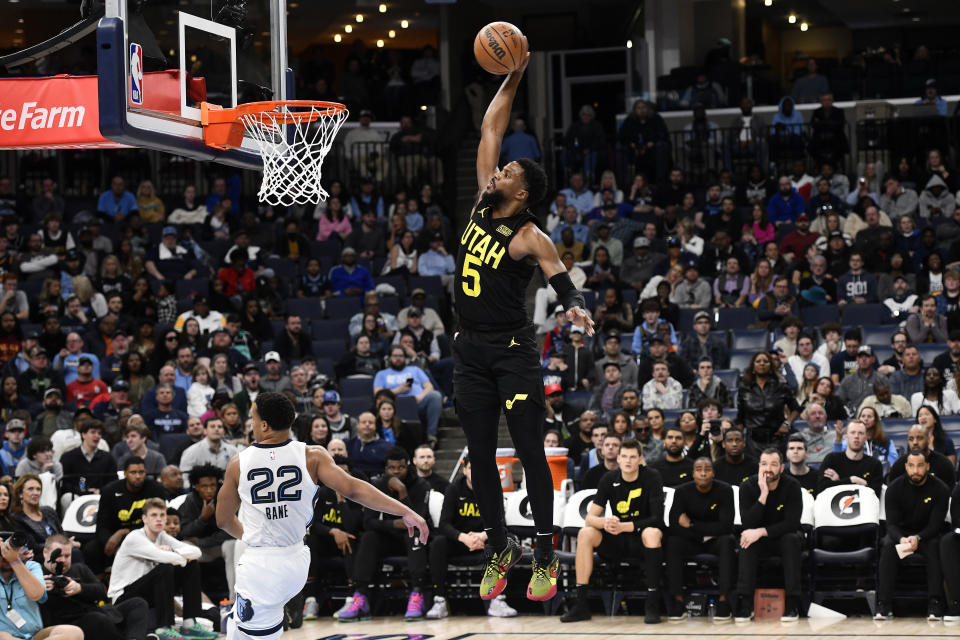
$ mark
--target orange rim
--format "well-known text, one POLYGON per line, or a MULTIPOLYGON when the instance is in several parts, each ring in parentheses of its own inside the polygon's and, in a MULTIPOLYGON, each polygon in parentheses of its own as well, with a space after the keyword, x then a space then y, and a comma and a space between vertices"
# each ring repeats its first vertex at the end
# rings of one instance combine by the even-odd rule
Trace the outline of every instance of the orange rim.
POLYGON ((201 124, 203 128, 204 142, 210 146, 223 149, 237 148, 242 145, 245 129, 243 119, 247 116, 274 111, 278 106, 306 109, 303 111, 271 113, 271 124, 298 124, 312 122, 324 117, 336 116, 346 111, 345 105, 338 103, 307 100, 288 100, 286 101, 264 101, 241 104, 234 108, 225 108, 206 102, 201 102, 201 124))

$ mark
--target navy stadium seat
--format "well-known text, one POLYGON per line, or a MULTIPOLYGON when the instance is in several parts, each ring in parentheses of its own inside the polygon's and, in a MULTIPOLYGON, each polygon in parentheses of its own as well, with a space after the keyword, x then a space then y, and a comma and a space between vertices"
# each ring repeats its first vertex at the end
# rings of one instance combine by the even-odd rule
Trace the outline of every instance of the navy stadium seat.
POLYGON ((361 413, 370 411, 372 404, 372 396, 358 397, 348 397, 341 395, 342 412, 355 418, 361 413))
POLYGON ((739 308, 719 309, 717 314, 716 329, 744 329, 756 322, 756 315, 753 307, 739 308))
POLYGON ((357 297, 347 297, 343 298, 330 298, 326 299, 326 314, 328 318, 349 318, 362 310, 361 303, 361 299, 357 297))
POLYGON ((342 337, 337 339, 323 340, 316 340, 312 341, 313 356, 329 358, 334 361, 340 360, 345 354, 347 350, 345 342, 342 337))
POLYGON ((349 337, 348 331, 349 325, 349 318, 327 319, 315 319, 311 320, 311 326, 313 338, 317 340, 324 339, 331 339, 339 336, 343 336, 345 340, 349 337))
POLYGON ((443 294, 443 286, 440 276, 410 276, 408 283, 408 287, 409 291, 419 288, 423 289, 425 293, 440 296, 443 294))
POLYGON ((342 396, 359 397, 364 397, 373 398, 373 378, 367 377, 349 377, 340 380, 340 392, 342 396))
POLYGON ((842 319, 845 326, 857 326, 869 324, 877 324, 877 322, 886 316, 884 304, 849 304, 844 306, 842 319))
POLYGON ((411 396, 397 397, 397 413, 401 420, 419 422, 418 406, 415 398, 411 396))
POLYGON ((769 337, 769 332, 763 329, 759 330, 739 329, 734 328, 731 332, 731 348, 737 350, 751 349, 756 350, 767 349, 769 337))
POLYGON ((753 356, 757 350, 743 350, 741 351, 732 351, 730 354, 730 369, 732 369, 741 372, 747 369, 753 356))
POLYGON ((801 308, 801 319, 807 327, 818 327, 826 323, 840 323, 840 313, 838 305, 816 305, 801 308))
POLYGON ((287 313, 298 315, 303 319, 322 318, 324 312, 323 301, 318 298, 291 298, 287 300, 287 313))

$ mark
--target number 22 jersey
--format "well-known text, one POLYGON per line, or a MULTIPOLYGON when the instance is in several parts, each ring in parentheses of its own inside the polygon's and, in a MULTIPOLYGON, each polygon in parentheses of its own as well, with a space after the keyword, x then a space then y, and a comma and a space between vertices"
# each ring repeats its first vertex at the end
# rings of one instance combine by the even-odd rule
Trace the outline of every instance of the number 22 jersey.
POLYGON ((526 259, 518 261, 509 256, 509 246, 517 230, 529 221, 537 224, 537 218, 527 210, 506 218, 491 218, 492 211, 488 206, 474 210, 459 242, 454 290, 457 314, 462 329, 486 332, 512 331, 525 327, 528 323, 525 301, 525 292, 535 266, 526 259))
POLYGON ((239 454, 240 471, 238 489, 241 502, 239 518, 244 530, 243 542, 252 547, 285 547, 302 542, 307 528, 311 524, 319 488, 313 481, 306 467, 306 445, 301 442, 289 440, 279 445, 253 444, 239 454))

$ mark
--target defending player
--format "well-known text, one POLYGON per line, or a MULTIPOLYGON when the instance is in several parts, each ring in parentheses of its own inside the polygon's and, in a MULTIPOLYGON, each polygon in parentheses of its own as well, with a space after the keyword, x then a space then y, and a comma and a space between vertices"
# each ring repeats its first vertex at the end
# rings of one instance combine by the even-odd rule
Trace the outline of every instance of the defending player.
POLYGON ((480 588, 481 599, 493 599, 505 589, 507 572, 521 557, 520 543, 506 532, 500 479, 495 460, 500 412, 504 411, 517 454, 523 466, 534 519, 538 533, 532 577, 526 595, 533 600, 547 600, 555 595, 559 562, 552 549, 553 509, 553 486, 542 443, 545 402, 534 326, 529 322, 525 302, 525 290, 538 264, 567 311, 569 320, 593 334, 593 323, 583 309, 585 299, 573 284, 550 239, 539 228, 529 207, 541 201, 548 187, 545 171, 530 159, 519 159, 498 170, 497 163, 516 91, 530 57, 507 77, 485 113, 477 156, 478 202, 460 239, 455 278, 455 300, 460 329, 453 342, 457 411, 469 444, 476 496, 487 537, 487 560, 480 588))
POLYGON ((427 542, 428 529, 424 519, 410 508, 385 495, 366 482, 353 478, 336 465, 324 448, 290 440, 289 430, 295 416, 294 405, 280 393, 263 392, 251 408, 255 443, 229 462, 217 502, 216 517, 220 528, 247 544, 247 548, 236 570, 236 599, 227 627, 227 639, 269 640, 279 638, 282 632, 284 604, 304 588, 310 563, 310 552, 303 539, 314 512, 314 499, 320 482, 353 501, 373 509, 401 517, 410 536, 418 535, 422 544, 427 542))

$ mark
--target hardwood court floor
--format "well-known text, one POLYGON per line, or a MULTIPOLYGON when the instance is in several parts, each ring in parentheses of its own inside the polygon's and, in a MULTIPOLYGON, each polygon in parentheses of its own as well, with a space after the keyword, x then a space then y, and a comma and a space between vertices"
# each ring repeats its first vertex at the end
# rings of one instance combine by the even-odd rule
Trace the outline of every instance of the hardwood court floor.
POLYGON ((589 622, 561 624, 557 617, 521 616, 510 619, 496 619, 484 617, 454 617, 438 621, 405 622, 399 618, 381 618, 366 622, 345 624, 330 620, 307 621, 301 629, 289 631, 283 635, 283 640, 362 640, 369 637, 377 637, 382 640, 647 640, 654 637, 675 640, 740 640, 745 638, 760 640, 866 640, 880 637, 884 640, 954 638, 960 639, 960 624, 929 623, 924 619, 904 618, 879 623, 867 618, 853 618, 841 620, 805 619, 792 623, 758 621, 736 624, 731 622, 715 624, 699 619, 645 626, 641 617, 623 616, 612 618, 596 616, 589 622))

